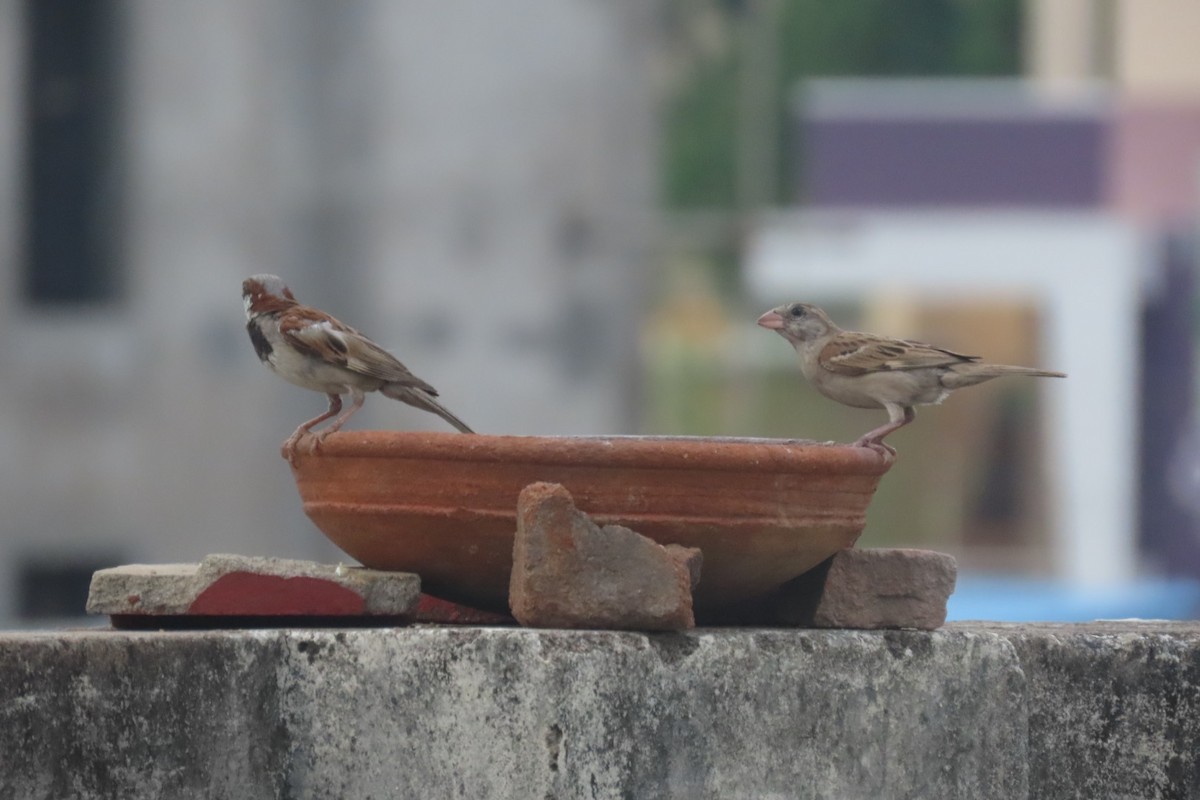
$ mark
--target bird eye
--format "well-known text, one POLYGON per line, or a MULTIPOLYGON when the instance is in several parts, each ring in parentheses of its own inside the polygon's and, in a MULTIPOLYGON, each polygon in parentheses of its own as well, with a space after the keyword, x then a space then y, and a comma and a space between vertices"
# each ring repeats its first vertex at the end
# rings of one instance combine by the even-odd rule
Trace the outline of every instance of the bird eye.
POLYGON ((796 305, 791 308, 789 313, 792 317, 797 318, 803 317, 805 314, 805 309, 801 305, 796 305))

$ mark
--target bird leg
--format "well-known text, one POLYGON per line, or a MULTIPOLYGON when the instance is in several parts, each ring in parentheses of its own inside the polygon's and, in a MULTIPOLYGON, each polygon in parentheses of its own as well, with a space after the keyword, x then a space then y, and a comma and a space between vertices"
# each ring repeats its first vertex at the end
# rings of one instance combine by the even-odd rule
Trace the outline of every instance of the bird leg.
POLYGON ((295 462, 295 448, 301 437, 312 429, 317 424, 338 414, 342 408, 341 396, 333 393, 327 395, 329 400, 328 411, 301 424, 285 442, 282 449, 285 458, 294 466, 295 462))
POLYGON ((883 442, 883 438, 900 428, 912 422, 915 418, 915 411, 911 406, 903 407, 890 404, 886 407, 889 413, 889 422, 868 432, 854 442, 854 446, 867 447, 893 457, 897 454, 895 449, 883 442))
POLYGON ((346 421, 363 406, 365 399, 365 395, 361 390, 356 387, 351 386, 350 389, 353 399, 351 406, 328 426, 315 434, 318 445, 328 435, 339 430, 346 421))

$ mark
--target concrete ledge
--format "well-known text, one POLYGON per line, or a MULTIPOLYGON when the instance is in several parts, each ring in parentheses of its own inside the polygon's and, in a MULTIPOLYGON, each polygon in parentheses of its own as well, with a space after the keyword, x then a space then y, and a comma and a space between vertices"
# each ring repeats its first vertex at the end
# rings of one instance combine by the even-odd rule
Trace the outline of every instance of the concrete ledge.
POLYGON ((952 624, 952 629, 995 632, 1012 643, 1027 679, 1026 702, 1029 719, 1030 786, 1039 789, 1034 797, 1065 798, 1200 798, 1200 622, 1108 623, 1082 625, 952 624))
POLYGON ((1123 626, 1118 629, 954 625, 934 632, 703 629, 684 634, 558 631, 477 627, 152 633, 99 631, 0 635, 0 747, 14 756, 0 772, 0 797, 431 797, 928 798, 1195 797, 1200 726, 1200 626, 1123 626))

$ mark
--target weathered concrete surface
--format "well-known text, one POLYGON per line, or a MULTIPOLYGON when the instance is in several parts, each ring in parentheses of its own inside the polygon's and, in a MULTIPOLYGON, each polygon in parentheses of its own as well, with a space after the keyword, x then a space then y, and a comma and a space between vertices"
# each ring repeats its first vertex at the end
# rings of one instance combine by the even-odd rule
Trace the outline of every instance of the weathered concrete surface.
POLYGON ((1038 626, 955 625, 933 632, 702 629, 679 635, 474 627, 206 632, 82 632, 0 635, 0 797, 242 798, 445 797, 481 798, 969 798, 1196 797, 1200 734, 1200 625, 1038 626))
POLYGON ((1036 798, 1200 798, 1200 623, 1140 623, 1111 622, 1082 625, 1012 625, 960 623, 951 626, 957 630, 990 630, 1007 638, 1015 647, 1027 680, 1029 725, 1030 785, 1037 788, 1036 798))
POLYGON ((412 628, 363 630, 196 633, 96 632, 6 636, 0 640, 0 752, 8 763, 0 773, 0 797, 186 797, 753 798, 1022 797, 1026 792, 1024 682, 1011 646, 995 635, 784 631, 718 631, 666 634, 477 628, 412 628))
POLYGON ((285 796, 289 737, 282 714, 279 667, 288 651, 279 633, 144 634, 87 632, 54 634, 6 634, 0 637, 0 798, 268 798, 285 796))
POLYGON ((1020 796, 1024 791, 1024 719, 1007 702, 1024 685, 1010 648, 997 638, 963 635, 933 639, 920 634, 867 637, 851 633, 798 635, 788 632, 730 632, 719 634, 645 634, 438 630, 411 642, 381 642, 360 636, 331 641, 311 656, 323 668, 303 671, 288 705, 298 716, 288 729, 308 727, 289 767, 292 786, 319 796, 600 798, 947 797, 1020 796), (359 681, 328 680, 358 668, 359 681), (404 753, 400 759, 380 758, 386 752, 404 753))

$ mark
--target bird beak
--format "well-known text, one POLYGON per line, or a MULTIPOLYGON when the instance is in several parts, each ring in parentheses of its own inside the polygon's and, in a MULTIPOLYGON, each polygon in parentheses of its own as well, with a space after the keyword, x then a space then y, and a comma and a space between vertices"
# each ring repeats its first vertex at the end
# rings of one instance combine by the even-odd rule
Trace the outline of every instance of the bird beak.
POLYGON ((757 324, 762 327, 775 330, 784 328, 784 318, 777 312, 773 310, 765 313, 757 319, 757 324))

